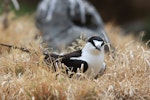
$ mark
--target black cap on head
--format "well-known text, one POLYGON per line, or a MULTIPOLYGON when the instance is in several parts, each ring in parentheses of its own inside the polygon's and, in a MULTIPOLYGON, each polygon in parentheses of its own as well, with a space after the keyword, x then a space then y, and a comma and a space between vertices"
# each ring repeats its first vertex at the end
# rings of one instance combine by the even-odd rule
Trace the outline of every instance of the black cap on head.
POLYGON ((103 44, 101 45, 104 45, 104 41, 101 37, 97 36, 93 36, 89 38, 88 41, 89 42, 91 42, 95 47, 94 41, 92 40, 103 41, 103 44))
POLYGON ((97 36, 93 36, 89 38, 88 41, 88 42, 92 42, 94 40, 100 41, 104 41, 101 37, 97 36))

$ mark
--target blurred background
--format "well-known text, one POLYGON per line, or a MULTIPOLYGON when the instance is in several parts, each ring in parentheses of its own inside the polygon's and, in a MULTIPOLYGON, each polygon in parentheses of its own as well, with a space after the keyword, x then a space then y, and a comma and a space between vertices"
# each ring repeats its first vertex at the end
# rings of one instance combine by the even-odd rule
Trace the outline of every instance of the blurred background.
MULTIPOLYGON (((146 41, 150 39, 150 0, 89 0, 89 2, 93 4, 101 15, 102 18, 105 24, 108 23, 112 23, 117 26, 121 27, 122 31, 123 29, 124 34, 131 34, 129 33, 135 34, 136 37, 138 35, 142 32, 140 31, 144 31, 145 34, 144 39, 146 41)), ((6 0, 0 0, 0 13, 1 15, 8 12, 7 9, 9 8, 9 10, 13 10, 18 17, 21 16, 26 15, 24 14, 34 15, 38 4, 41 0, 18 0, 20 7, 20 9, 19 10, 15 10, 14 6, 10 3, 8 8, 6 7, 8 6, 7 3, 3 2, 6 0)))

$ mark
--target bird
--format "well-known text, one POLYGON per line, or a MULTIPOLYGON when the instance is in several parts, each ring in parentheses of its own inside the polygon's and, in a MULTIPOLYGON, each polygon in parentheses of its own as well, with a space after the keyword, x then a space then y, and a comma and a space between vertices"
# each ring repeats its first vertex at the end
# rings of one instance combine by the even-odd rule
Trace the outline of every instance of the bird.
POLYGON ((73 72, 76 73, 79 71, 77 70, 82 68, 82 72, 86 75, 91 77, 95 77, 94 78, 98 76, 98 75, 102 75, 104 72, 106 68, 106 65, 104 61, 105 54, 104 49, 105 42, 104 41, 101 37, 97 36, 93 36, 89 38, 86 43, 84 47, 80 50, 75 51, 67 54, 63 54, 49 53, 46 52, 42 54, 46 55, 45 56, 44 60, 48 62, 48 59, 52 59, 54 60, 55 58, 56 63, 60 62, 67 66, 66 70, 68 73, 68 69, 73 72))

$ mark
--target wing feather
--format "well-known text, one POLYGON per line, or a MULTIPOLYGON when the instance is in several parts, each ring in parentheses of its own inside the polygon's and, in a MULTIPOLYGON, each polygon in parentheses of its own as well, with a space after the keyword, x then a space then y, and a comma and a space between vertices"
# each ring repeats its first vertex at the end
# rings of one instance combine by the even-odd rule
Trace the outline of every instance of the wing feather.
POLYGON ((61 61, 61 63, 65 64, 68 68, 70 70, 74 72, 77 72, 77 70, 79 67, 80 69, 83 63, 83 72, 84 72, 88 69, 88 65, 87 62, 80 60, 74 60, 69 58, 73 57, 77 57, 81 56, 82 52, 81 50, 77 50, 79 51, 72 52, 64 55, 60 55, 52 53, 51 54, 45 53, 44 52, 46 62, 48 62, 49 58, 51 61, 55 61, 53 60, 57 61, 61 61))

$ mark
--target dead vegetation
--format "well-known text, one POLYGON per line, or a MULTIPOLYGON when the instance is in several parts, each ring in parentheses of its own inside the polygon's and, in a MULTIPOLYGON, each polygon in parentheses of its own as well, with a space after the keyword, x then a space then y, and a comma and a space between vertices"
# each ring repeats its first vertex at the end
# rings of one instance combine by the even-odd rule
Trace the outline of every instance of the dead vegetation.
MULTIPOLYGON (((43 63, 43 58, 42 51, 40 47, 41 39, 34 40, 34 36, 39 33, 38 32, 35 27, 32 19, 28 16, 23 16, 25 17, 17 18, 11 17, 10 22, 10 26, 7 30, 3 30, 0 23, 0 43, 12 44, 14 45, 26 47, 31 49, 31 51, 36 51, 37 53, 32 52, 29 54, 13 49, 9 50, 8 48, 0 47, 0 98, 4 100, 15 99, 19 99, 42 100, 46 99, 51 100, 96 100, 98 99, 103 100, 118 100, 116 99, 123 100, 150 100, 150 50, 145 43, 141 43, 140 39, 136 39, 132 36, 124 36, 118 35, 121 33, 120 29, 111 25, 110 24, 106 25, 106 30, 113 44, 115 49, 115 53, 106 54, 105 61, 107 65, 107 68, 105 73, 97 79, 92 79, 88 78, 82 79, 69 78, 64 74, 59 71, 55 73, 51 72, 45 63, 43 63), (60 74, 56 79, 56 76, 58 73, 60 74)), ((72 51, 83 46, 84 42, 82 39, 78 39, 76 43, 67 50, 72 51)))

